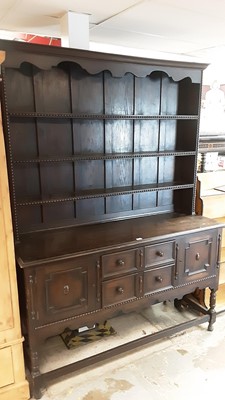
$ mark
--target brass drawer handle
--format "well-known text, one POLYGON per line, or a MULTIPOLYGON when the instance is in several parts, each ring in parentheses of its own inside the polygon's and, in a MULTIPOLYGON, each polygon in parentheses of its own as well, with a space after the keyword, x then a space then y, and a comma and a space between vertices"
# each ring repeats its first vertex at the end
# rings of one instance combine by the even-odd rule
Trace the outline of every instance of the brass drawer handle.
POLYGON ((164 256, 164 252, 162 251, 157 251, 156 253, 158 256, 163 257, 164 256))
POLYGON ((63 289, 64 295, 70 294, 69 293, 70 290, 69 285, 65 285, 63 289))
POLYGON ((200 259, 200 253, 196 253, 196 256, 195 257, 197 261, 200 259))
POLYGON ((122 287, 118 287, 117 290, 117 291, 119 294, 123 294, 124 293, 124 289, 122 287))
POLYGON ((118 266, 124 266, 125 265, 125 261, 121 260, 123 259, 118 259, 116 263, 118 266))
POLYGON ((163 279, 161 276, 156 276, 155 279, 157 282, 162 283, 163 279))

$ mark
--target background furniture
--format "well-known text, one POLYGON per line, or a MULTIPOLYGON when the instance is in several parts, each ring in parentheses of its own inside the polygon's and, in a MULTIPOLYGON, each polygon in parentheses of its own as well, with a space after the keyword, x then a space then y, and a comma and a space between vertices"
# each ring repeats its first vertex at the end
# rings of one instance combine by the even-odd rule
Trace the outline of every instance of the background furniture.
MULTIPOLYGON (((0 296, 0 400, 13 400, 11 399, 25 400, 29 398, 29 392, 28 383, 25 379, 24 362, 22 344, 23 339, 21 335, 16 275, 15 261, 13 239, 12 225, 10 205, 6 162, 4 142, 2 126, 1 111, 0 114, 0 230, 1 234, 0 239, 0 296)), ((4 60, 5 54, 2 50, 0 53, 0 65, 4 60)))
MULTIPOLYGON (((198 173, 197 200, 197 206, 196 210, 198 215, 202 215, 216 220, 220 223, 225 223, 225 192, 215 189, 216 188, 225 186, 225 171, 211 171, 213 172, 198 173)), ((225 311, 225 231, 223 228, 221 246, 220 269, 219 285, 218 296, 219 303, 218 304, 217 311, 225 311)))
MULTIPOLYGON (((221 168, 213 168, 213 170, 205 170, 205 155, 209 152, 214 153, 224 154, 225 150, 225 143, 224 138, 217 137, 217 139, 208 137, 203 140, 200 139, 199 150, 202 159, 201 168, 197 176, 196 211, 197 214, 216 219, 218 222, 225 223, 225 169, 221 168)), ((220 309, 223 310, 225 309, 225 241, 225 231, 223 230, 222 238, 221 259, 219 286, 220 309)))
POLYGON ((23 331, 26 338, 26 350, 32 394, 41 398, 41 390, 46 380, 132 348, 198 323, 209 321, 209 330, 212 330, 216 315, 215 310, 216 291, 218 287, 219 263, 222 224, 206 218, 195 216, 195 206, 199 105, 203 65, 153 60, 12 42, 0 41, 0 46, 7 54, 3 70, 3 104, 4 124, 11 192, 23 331), (200 312, 199 318, 170 330, 166 329, 158 335, 146 337, 54 371, 41 372, 40 350, 46 338, 60 333, 67 327, 76 328, 102 321, 120 313, 139 309, 166 300, 174 300, 177 306, 187 304, 200 312), (211 288, 209 306, 200 301, 196 293, 207 287, 211 288))

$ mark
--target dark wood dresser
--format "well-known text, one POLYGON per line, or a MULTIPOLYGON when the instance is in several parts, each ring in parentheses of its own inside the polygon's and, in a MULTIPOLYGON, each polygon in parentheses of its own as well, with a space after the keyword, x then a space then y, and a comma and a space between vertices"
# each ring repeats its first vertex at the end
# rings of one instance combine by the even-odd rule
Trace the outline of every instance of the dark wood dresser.
MULTIPOLYGON (((17 42, 0 41, 0 49, 6 51, 6 59, 2 66, 1 96, 13 218, 21 313, 31 391, 39 399, 46 379, 79 368, 149 341, 151 335, 127 345, 44 374, 39 371, 39 351, 46 338, 61 333, 66 327, 75 328, 92 325, 123 312, 133 311, 167 300, 175 301, 175 305, 188 304, 200 312, 193 324, 209 321, 209 331, 215 321, 216 291, 218 287, 220 248, 222 224, 195 214, 195 206, 199 113, 202 72, 206 65, 155 60, 28 44, 17 42), (208 287, 211 292, 209 306, 204 305, 204 291, 208 287)), ((169 335, 167 329, 159 335, 169 335)), ((188 323, 178 329, 189 327, 188 323)))

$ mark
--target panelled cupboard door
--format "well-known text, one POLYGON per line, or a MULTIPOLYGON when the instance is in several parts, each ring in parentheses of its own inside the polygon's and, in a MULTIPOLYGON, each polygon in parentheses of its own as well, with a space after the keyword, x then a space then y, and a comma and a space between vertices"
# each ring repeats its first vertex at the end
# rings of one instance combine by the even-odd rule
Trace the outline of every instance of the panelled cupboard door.
POLYGON ((29 311, 34 324, 39 325, 46 323, 60 320, 66 318, 72 318, 75 316, 87 313, 100 308, 100 264, 94 255, 89 257, 80 257, 69 260, 57 261, 39 267, 35 269, 28 270, 26 274, 26 280, 27 292, 29 292, 29 311))
POLYGON ((201 280, 215 275, 217 259, 217 232, 213 231, 206 231, 196 234, 192 234, 180 239, 178 246, 179 247, 178 254, 178 258, 177 262, 179 266, 179 274, 178 276, 179 284, 187 283, 198 280, 201 280))

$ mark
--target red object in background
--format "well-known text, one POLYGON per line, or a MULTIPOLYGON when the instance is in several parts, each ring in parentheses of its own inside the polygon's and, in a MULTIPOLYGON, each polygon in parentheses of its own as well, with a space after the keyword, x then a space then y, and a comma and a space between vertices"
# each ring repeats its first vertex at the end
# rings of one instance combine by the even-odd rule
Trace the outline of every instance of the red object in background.
POLYGON ((44 36, 40 36, 29 34, 22 34, 22 33, 18 35, 17 36, 15 39, 19 39, 26 42, 39 44, 52 46, 56 46, 60 47, 61 45, 61 40, 60 38, 56 38, 44 36))

